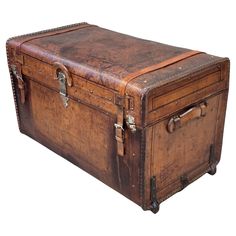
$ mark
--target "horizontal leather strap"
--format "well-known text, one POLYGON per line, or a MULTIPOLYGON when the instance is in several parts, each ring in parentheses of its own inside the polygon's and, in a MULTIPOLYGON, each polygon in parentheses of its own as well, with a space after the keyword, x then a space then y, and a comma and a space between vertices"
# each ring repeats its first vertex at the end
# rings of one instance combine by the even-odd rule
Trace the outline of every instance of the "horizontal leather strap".
POLYGON ((129 83, 134 79, 140 76, 151 72, 168 66, 178 62, 185 59, 201 53, 203 53, 204 52, 197 51, 193 51, 191 50, 176 56, 168 59, 161 62, 147 67, 132 73, 128 75, 122 79, 121 84, 119 89, 120 95, 124 96, 125 94, 126 88, 128 84, 129 83))
MULTIPOLYGON (((152 65, 137 71, 128 75, 122 79, 121 84, 119 88, 120 96, 124 97, 127 85, 130 82, 134 79, 140 76, 148 73, 168 66, 195 55, 202 53, 203 52, 195 51, 188 51, 179 55, 168 59, 154 65, 152 65)), ((123 127, 124 117, 124 107, 122 106, 118 106, 117 112, 117 116, 116 131, 117 152, 117 158, 122 157, 125 155, 125 151, 123 127)), ((120 176, 119 169, 118 167, 118 176, 120 176)), ((120 182, 120 177, 119 180, 120 182)))
POLYGON ((21 39, 20 37, 17 42, 16 51, 17 54, 20 54, 21 45, 24 43, 40 38, 51 36, 68 32, 73 31, 84 28, 93 26, 97 26, 96 25, 92 25, 85 23, 81 24, 73 25, 70 27, 64 27, 60 28, 50 31, 43 33, 43 31, 38 33, 37 32, 34 34, 27 36, 26 34, 25 38, 23 35, 21 39))

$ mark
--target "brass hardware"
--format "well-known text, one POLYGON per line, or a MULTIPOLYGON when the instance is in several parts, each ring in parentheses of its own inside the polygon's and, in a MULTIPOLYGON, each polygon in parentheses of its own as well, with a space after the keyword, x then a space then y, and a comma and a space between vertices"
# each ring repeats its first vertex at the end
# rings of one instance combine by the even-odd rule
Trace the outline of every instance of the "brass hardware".
POLYGON ((126 118, 126 123, 128 127, 131 131, 132 133, 136 132, 136 128, 135 119, 133 116, 129 115, 127 115, 126 118))
POLYGON ((117 130, 118 128, 122 130, 123 132, 124 130, 123 126, 120 125, 115 123, 114 125, 117 130))
POLYGON ((55 62, 53 65, 55 69, 54 79, 58 80, 56 79, 58 79, 58 74, 59 72, 63 72, 66 78, 66 84, 70 87, 72 87, 72 78, 69 71, 68 70, 64 65, 58 62, 55 62))
POLYGON ((65 74, 61 71, 60 70, 57 74, 57 77, 59 82, 60 92, 61 98, 63 102, 64 107, 66 108, 68 107, 68 103, 69 99, 67 96, 66 78, 65 74))
POLYGON ((67 85, 71 87, 72 85, 72 78, 67 68, 62 64, 58 62, 55 62, 53 65, 55 69, 55 73, 54 78, 55 79, 59 81, 59 86, 61 98, 64 106, 66 108, 68 107, 68 103, 69 99, 67 93, 67 85))

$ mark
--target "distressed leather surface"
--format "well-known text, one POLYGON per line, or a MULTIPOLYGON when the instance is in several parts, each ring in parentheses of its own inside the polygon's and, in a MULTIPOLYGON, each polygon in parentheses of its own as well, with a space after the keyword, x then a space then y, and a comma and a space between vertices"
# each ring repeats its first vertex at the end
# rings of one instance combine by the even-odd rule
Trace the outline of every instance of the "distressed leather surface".
POLYGON ((229 65, 228 59, 221 58, 205 54, 198 54, 182 60, 171 63, 158 70, 153 70, 147 73, 138 73, 161 63, 167 62, 186 54, 191 53, 191 50, 140 39, 88 24, 83 24, 32 35, 12 39, 7 43, 9 66, 14 63, 25 78, 25 104, 20 103, 22 95, 16 79, 11 72, 14 95, 20 130, 26 134, 77 165, 106 184, 115 189, 145 209, 151 209, 150 188, 150 179, 155 175, 157 182, 157 196, 159 203, 181 189, 181 178, 191 182, 209 170, 208 158, 211 146, 215 145, 215 164, 219 163, 220 157, 228 89, 229 65), (195 119, 172 134, 167 133, 166 127, 170 119, 203 101, 207 102, 209 110, 203 118, 195 119), (65 109, 61 101, 58 82, 55 78, 55 69, 52 65, 56 62, 63 64, 68 70, 73 81, 73 86, 68 86, 69 107, 65 109), (133 115, 138 130, 133 134, 123 123, 127 115, 133 115), (114 123, 119 123, 125 127, 124 136, 121 131, 114 128, 114 123), (129 79, 137 73, 139 75, 126 84, 125 78, 129 79), (116 141, 115 136, 123 137, 120 144, 116 141), (193 145, 198 145, 196 153, 193 145), (168 180, 170 175, 172 179, 169 184, 168 180), (208 137, 206 142, 202 137, 208 137), (205 132, 210 126, 209 133, 205 132), (120 94, 125 96, 119 99, 120 94))

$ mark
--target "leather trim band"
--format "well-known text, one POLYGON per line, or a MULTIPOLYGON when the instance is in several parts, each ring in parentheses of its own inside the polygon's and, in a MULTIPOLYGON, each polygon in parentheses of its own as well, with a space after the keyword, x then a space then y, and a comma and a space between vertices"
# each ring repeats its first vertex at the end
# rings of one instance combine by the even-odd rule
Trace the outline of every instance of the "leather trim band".
POLYGON ((37 34, 27 35, 27 37, 26 38, 22 37, 20 40, 19 38, 17 43, 16 50, 16 54, 19 55, 20 55, 21 47, 21 45, 32 40, 34 40, 40 38, 51 36, 68 32, 73 31, 84 28, 94 26, 98 27, 95 25, 93 25, 85 23, 79 23, 79 24, 66 28, 64 28, 53 31, 46 32, 41 34, 37 34))
MULTIPOLYGON (((145 68, 130 74, 123 78, 119 90, 120 94, 124 99, 126 89, 129 82, 130 82, 134 79, 142 75, 149 73, 153 71, 158 70, 188 58, 198 54, 203 53, 204 52, 194 51, 188 51, 179 55, 168 59, 154 65, 145 68)), ((124 120, 124 113, 125 113, 124 109, 124 104, 117 107, 117 116, 116 131, 117 151, 117 160, 119 160, 119 157, 123 157, 125 155, 124 144, 124 136, 125 138, 123 126, 124 120)), ((120 177, 120 172, 118 167, 118 178, 120 183, 121 178, 120 177)))
POLYGON ((185 59, 201 53, 203 53, 204 52, 197 51, 193 51, 191 50, 174 57, 168 59, 156 64, 149 66, 138 71, 132 73, 128 75, 122 79, 120 88, 119 89, 120 94, 123 96, 125 95, 126 88, 128 84, 129 83, 134 79, 140 76, 168 66, 178 62, 185 59))

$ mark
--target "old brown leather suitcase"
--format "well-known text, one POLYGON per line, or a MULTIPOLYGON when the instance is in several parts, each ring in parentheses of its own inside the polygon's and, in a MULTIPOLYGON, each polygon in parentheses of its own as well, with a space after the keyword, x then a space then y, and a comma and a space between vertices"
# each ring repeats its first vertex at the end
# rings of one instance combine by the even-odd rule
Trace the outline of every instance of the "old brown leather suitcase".
POLYGON ((12 38, 7 41, 7 53, 19 126, 20 131, 72 162, 147 210, 158 211, 160 203, 206 173, 214 174, 220 158, 228 89, 229 69, 229 60, 199 52, 136 38, 85 23, 82 23, 12 38))

